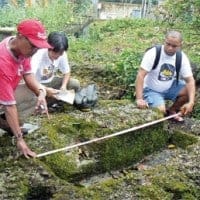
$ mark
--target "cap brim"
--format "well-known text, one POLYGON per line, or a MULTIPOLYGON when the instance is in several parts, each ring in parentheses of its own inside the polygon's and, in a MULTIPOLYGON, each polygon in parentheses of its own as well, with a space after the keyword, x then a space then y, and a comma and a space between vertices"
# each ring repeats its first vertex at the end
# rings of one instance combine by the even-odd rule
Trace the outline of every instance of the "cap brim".
POLYGON ((37 40, 29 38, 28 38, 31 43, 35 46, 39 48, 54 48, 45 40, 37 40))

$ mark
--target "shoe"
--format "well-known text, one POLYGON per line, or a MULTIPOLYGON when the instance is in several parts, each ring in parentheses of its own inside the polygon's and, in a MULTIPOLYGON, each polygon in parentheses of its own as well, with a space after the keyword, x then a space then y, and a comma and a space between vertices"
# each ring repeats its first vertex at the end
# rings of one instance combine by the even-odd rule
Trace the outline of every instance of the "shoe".
POLYGON ((29 130, 26 128, 21 127, 21 131, 23 135, 25 135, 29 133, 29 130))
MULTIPOLYGON (((8 125, 6 121, 1 119, 0 117, 0 128, 5 131, 11 136, 13 136, 13 133, 11 129, 8 125)), ((27 128, 21 127, 21 131, 23 135, 25 135, 29 133, 29 130, 27 128)))

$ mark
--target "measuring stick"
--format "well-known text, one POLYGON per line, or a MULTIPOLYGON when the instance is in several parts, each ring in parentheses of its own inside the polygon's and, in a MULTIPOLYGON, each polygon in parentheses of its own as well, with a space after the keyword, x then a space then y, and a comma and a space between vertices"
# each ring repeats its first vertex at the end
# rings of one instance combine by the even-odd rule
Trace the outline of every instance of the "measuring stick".
POLYGON ((57 149, 43 153, 37 155, 36 157, 41 157, 52 154, 63 151, 66 151, 73 148, 78 147, 92 143, 103 140, 110 138, 127 133, 133 131, 150 126, 161 122, 175 117, 180 115, 180 113, 176 113, 176 114, 171 115, 154 121, 150 122, 134 127, 121 131, 108 135, 99 138, 95 138, 91 140, 79 143, 69 146, 63 148, 57 149))

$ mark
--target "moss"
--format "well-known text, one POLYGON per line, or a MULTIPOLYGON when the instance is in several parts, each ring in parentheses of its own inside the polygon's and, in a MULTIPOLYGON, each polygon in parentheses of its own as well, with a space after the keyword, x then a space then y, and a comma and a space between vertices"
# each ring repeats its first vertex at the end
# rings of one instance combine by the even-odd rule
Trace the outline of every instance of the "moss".
POLYGON ((123 178, 115 179, 111 178, 107 178, 107 179, 101 182, 102 183, 97 183, 90 186, 86 188, 80 188, 79 192, 78 190, 77 192, 81 200, 81 197, 84 197, 84 199, 99 200, 107 199, 108 197, 112 196, 113 193, 117 192, 122 185, 123 183, 123 178))
POLYGON ((112 170, 131 165, 134 162, 136 162, 146 155, 148 155, 153 152, 165 146, 168 140, 168 135, 163 132, 162 128, 156 128, 146 129, 142 131, 130 133, 128 134, 119 136, 97 144, 93 145, 93 151, 95 151, 94 155, 97 155, 96 159, 98 160, 96 170, 100 172, 103 172, 112 170))
POLYGON ((87 139, 94 136, 95 130, 97 129, 98 125, 94 122, 87 122, 86 120, 82 119, 78 119, 68 115, 64 114, 58 114, 53 117, 52 117, 51 121, 54 122, 50 124, 49 121, 45 120, 43 120, 43 124, 45 128, 45 131, 48 135, 50 140, 53 141, 54 141, 55 138, 55 144, 59 139, 59 144, 67 144, 67 142, 72 142, 72 138, 74 138, 76 140, 82 139, 81 140, 87 139))
POLYGON ((63 179, 67 180, 71 174, 74 174, 77 170, 75 161, 73 157, 74 156, 68 156, 62 153, 58 154, 55 154, 46 158, 44 161, 51 169, 56 175, 62 179, 63 179))
POLYGON ((169 193, 164 190, 158 185, 148 185, 146 186, 141 186, 139 190, 140 192, 140 196, 139 194, 140 199, 157 200, 163 199, 163 196, 165 200, 171 200, 173 196, 173 195, 169 193))
MULTIPOLYGON (((33 163, 31 162, 26 162, 23 164, 22 165, 20 161, 15 161, 12 160, 11 162, 7 162, 5 167, 4 172, 6 169, 6 177, 5 177, 1 180, 1 184, 4 184, 6 188, 7 198, 10 199, 24 199, 30 187, 28 177, 26 173, 26 168, 24 167, 28 164, 33 163), (14 165, 13 164, 14 161, 14 165)), ((31 170, 30 168, 29 170, 31 170)))
POLYGON ((182 199, 187 200, 196 200, 198 198, 193 195, 189 193, 185 193, 182 195, 182 199))
MULTIPOLYGON (((151 196, 153 192, 153 195, 157 194, 159 198, 159 191, 163 191, 169 198, 170 199, 185 199, 184 197, 188 196, 194 197, 190 199, 196 198, 199 196, 199 192, 196 188, 195 184, 189 181, 189 177, 186 176, 183 172, 178 170, 178 168, 170 166, 165 167, 163 166, 159 166, 155 168, 155 169, 148 171, 148 179, 151 180, 151 184, 150 188, 148 186, 140 188, 142 190, 142 194, 143 194, 145 190, 147 197, 151 197, 151 196), (153 191, 151 191, 151 187, 156 188, 160 188, 158 191, 153 189, 153 191)), ((150 199, 154 199, 154 198, 150 198, 150 199)), ((155 197, 156 200, 157 198, 155 197)))
POLYGON ((127 167, 138 161, 145 156, 164 147, 167 144, 169 137, 162 129, 162 124, 160 124, 160 129, 157 127, 152 127, 138 132, 134 132, 123 135, 117 137, 111 138, 107 140, 87 145, 87 150, 92 154, 95 159, 93 162, 86 165, 81 166, 78 172, 72 175, 70 178, 71 181, 76 181, 85 177, 113 170, 120 169, 124 167, 127 167))
MULTIPOLYGON (((61 114, 56 116, 53 120, 52 118, 53 123, 49 124, 48 120, 43 119, 43 128, 39 131, 43 134, 46 134, 48 137, 50 141, 52 149, 48 149, 51 150, 56 149, 63 148, 70 145, 71 143, 75 143, 75 141, 83 141, 87 140, 93 136, 95 132, 97 126, 96 123, 90 123, 80 119, 76 119, 63 114, 61 114)), ((53 154, 42 159, 43 162, 48 165, 55 174, 61 178, 67 180, 69 179, 69 176, 71 176, 76 173, 78 169, 76 161, 79 152, 75 148, 66 154, 65 151, 60 152, 55 154, 53 154)))
POLYGON ((0 154, 0 158, 8 157, 12 151, 13 152, 15 149, 15 145, 12 144, 12 137, 7 135, 7 132, 5 135, 0 137, 0 143, 1 149, 0 154))
MULTIPOLYGON (((154 126, 138 130, 138 131, 128 133, 96 143, 88 144, 85 150, 89 152, 89 157, 92 161, 84 165, 78 166, 80 159, 79 150, 82 148, 73 149, 70 156, 63 152, 58 153, 54 155, 48 156, 43 160, 51 169, 56 175, 63 179, 70 181, 75 181, 91 175, 122 168, 130 165, 134 162, 138 161, 145 156, 164 147, 167 143, 169 136, 163 130, 163 124, 161 123, 154 126)), ((95 112, 87 113, 88 117, 87 119, 83 114, 83 119, 79 118, 78 119, 70 115, 63 113, 54 115, 51 125, 48 120, 43 120, 44 129, 41 129, 41 133, 47 135, 53 149, 59 149, 72 144, 89 140, 93 138, 105 136, 106 135, 114 130, 119 131, 118 125, 122 129, 128 126, 133 126, 132 120, 124 120, 123 112, 119 114, 119 104, 127 106, 128 105, 132 106, 132 104, 127 104, 128 101, 115 101, 107 101, 103 107, 105 110, 108 109, 107 115, 97 115, 95 112), (113 121, 110 127, 102 128, 102 123, 107 123, 113 121), (95 115, 96 118, 92 117, 95 115)), ((142 120, 144 123, 144 118, 142 118, 138 115, 137 121, 133 121, 138 124, 142 120)), ((153 111, 147 110, 146 112, 151 112, 153 111)), ((125 108, 129 113, 129 109, 125 108)), ((152 115, 153 118, 157 115, 152 115)))
POLYGON ((185 133, 182 131, 175 130, 171 136, 170 141, 172 144, 176 144, 175 145, 184 149, 188 147, 188 146, 193 144, 196 143, 197 143, 198 139, 193 135, 185 133))

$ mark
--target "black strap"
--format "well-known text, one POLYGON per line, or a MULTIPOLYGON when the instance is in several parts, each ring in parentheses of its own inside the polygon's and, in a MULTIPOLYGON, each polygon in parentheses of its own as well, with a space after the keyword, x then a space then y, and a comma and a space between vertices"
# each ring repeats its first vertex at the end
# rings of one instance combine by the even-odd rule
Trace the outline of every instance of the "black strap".
POLYGON ((153 71, 157 66, 160 58, 161 52, 161 47, 163 46, 159 45, 155 45, 154 47, 156 48, 156 55, 152 69, 153 71))
POLYGON ((179 74, 182 62, 182 52, 181 51, 177 51, 176 54, 176 60, 175 64, 176 68, 176 78, 177 84, 179 79, 179 74))

